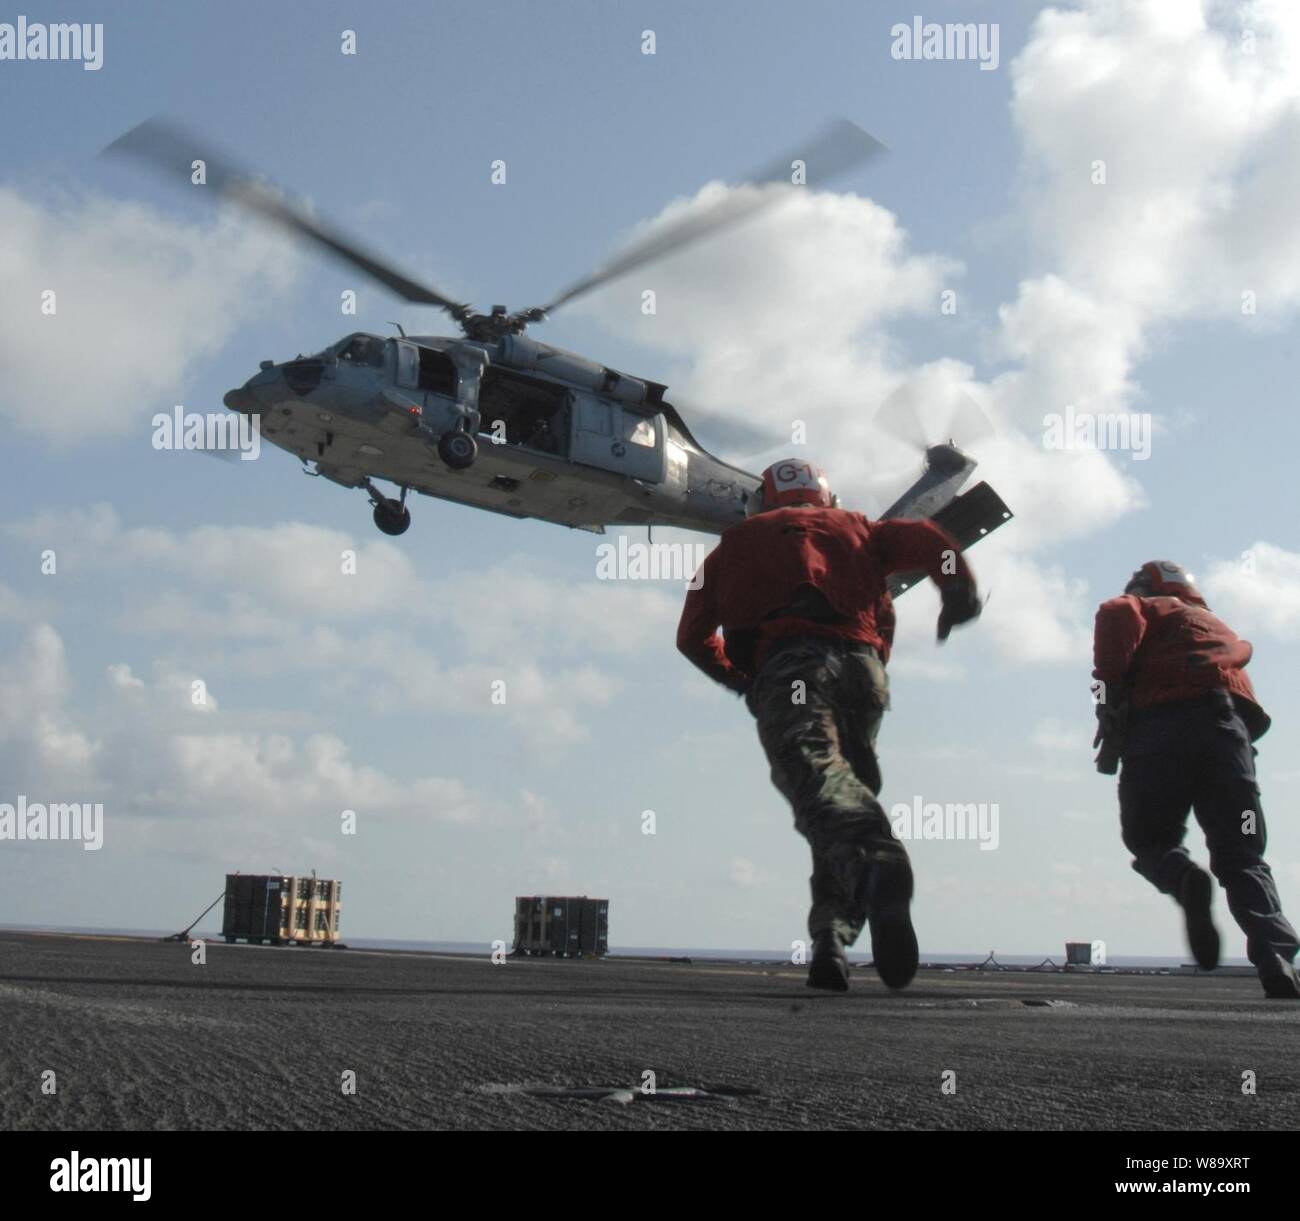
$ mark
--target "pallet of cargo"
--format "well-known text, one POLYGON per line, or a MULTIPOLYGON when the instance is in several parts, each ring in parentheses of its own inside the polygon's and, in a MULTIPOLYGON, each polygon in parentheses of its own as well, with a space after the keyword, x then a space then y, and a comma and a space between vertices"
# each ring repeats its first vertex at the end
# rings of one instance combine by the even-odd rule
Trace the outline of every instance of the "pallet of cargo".
POLYGON ((588 897, 527 896, 516 898, 513 954, 521 956, 599 957, 608 951, 608 900, 588 897))
POLYGON ((229 874, 226 879, 222 928, 222 936, 229 945, 241 940, 251 944, 330 946, 338 944, 341 921, 341 881, 304 876, 229 874))

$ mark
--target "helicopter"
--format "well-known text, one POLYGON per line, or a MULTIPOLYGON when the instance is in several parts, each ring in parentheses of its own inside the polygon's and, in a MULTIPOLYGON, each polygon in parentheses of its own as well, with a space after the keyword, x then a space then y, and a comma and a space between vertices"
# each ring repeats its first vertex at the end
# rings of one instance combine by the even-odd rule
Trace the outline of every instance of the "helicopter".
MULTIPOLYGON (((104 151, 134 158, 188 185, 201 165, 205 186, 357 269, 411 304, 439 307, 459 325, 459 336, 410 335, 397 323, 397 337, 354 332, 314 354, 279 363, 262 360, 258 373, 224 396, 225 407, 257 420, 262 438, 298 457, 306 473, 368 494, 378 530, 399 537, 412 524, 407 498, 411 491, 520 519, 532 518, 602 534, 607 526, 667 526, 717 534, 746 517, 761 477, 712 454, 697 438, 660 383, 629 375, 525 334, 561 306, 616 278, 781 202, 811 170, 822 181, 856 166, 884 150, 881 143, 850 121, 838 119, 800 151, 743 180, 761 190, 731 192, 643 238, 544 305, 512 312, 499 304, 484 314, 410 278, 215 151, 211 143, 157 117, 126 132, 104 151), (376 479, 396 486, 395 497, 378 488, 376 479)), ((927 517, 946 527, 962 547, 970 546, 1012 516, 987 483, 958 494, 977 463, 950 442, 925 448, 925 472, 882 516, 927 517)), ((895 576, 893 590, 901 593, 913 580, 895 576)))

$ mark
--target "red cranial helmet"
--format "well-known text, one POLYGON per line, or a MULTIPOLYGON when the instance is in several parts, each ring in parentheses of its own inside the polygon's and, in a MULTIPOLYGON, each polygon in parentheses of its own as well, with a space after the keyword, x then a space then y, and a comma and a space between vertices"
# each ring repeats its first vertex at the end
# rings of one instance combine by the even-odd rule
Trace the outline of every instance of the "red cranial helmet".
POLYGON ((1170 561, 1161 560, 1144 563, 1131 577, 1123 592, 1143 597, 1170 596, 1197 603, 1204 604, 1204 599, 1195 586, 1193 577, 1180 565, 1170 561))
POLYGON ((785 459, 771 465, 763 472, 761 487, 749 503, 749 510, 751 514, 797 505, 813 505, 823 507, 838 507, 838 499, 831 491, 828 479, 822 470, 801 459, 785 459))

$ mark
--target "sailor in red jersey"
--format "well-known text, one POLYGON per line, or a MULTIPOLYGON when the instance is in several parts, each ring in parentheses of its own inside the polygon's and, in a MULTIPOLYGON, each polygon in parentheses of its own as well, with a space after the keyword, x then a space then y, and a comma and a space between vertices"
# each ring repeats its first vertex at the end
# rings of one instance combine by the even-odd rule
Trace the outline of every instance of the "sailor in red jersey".
POLYGON ((1300 999, 1300 982, 1294 962, 1300 943, 1284 914, 1265 855, 1266 837, 1251 743, 1266 733, 1271 721, 1258 702, 1246 669, 1253 647, 1210 612, 1191 577, 1177 563, 1152 560, 1131 577, 1123 595, 1101 604, 1095 620, 1094 655, 1098 718, 1099 770, 1114 772, 1103 757, 1122 759, 1119 786, 1122 839, 1134 858, 1133 868, 1183 907, 1190 946, 1199 965, 1209 970, 1218 964, 1220 943, 1211 913, 1213 882, 1183 848, 1187 816, 1193 809, 1208 843, 1211 869, 1227 893, 1228 908, 1247 937, 1247 951, 1269 997, 1300 999))
POLYGON ((687 597, 676 636, 679 650, 711 678, 746 697, 772 770, 772 781, 793 806, 795 824, 813 848, 812 903, 808 926, 813 948, 809 986, 848 990, 846 949, 869 924, 875 965, 886 985, 901 989, 916 973, 918 951, 909 911, 913 883, 909 860, 877 799, 881 781, 874 743, 888 700, 887 663, 894 634, 894 612, 885 581, 891 573, 925 571, 943 593, 938 638, 981 613, 974 580, 954 540, 931 521, 869 519, 838 507, 822 471, 793 458, 768 467, 750 517, 725 532, 687 597))

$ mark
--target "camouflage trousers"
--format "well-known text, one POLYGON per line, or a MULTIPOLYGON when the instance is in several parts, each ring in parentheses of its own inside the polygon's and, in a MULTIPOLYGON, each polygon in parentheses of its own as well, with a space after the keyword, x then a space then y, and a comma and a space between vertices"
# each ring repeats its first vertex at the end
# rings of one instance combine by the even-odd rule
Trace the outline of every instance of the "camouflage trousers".
POLYGON ((800 636, 777 642, 765 658, 745 697, 770 765, 773 784, 791 802, 796 829, 808 840, 812 851, 810 935, 832 930, 851 946, 867 918, 864 895, 869 872, 876 861, 908 859, 877 798, 882 781, 874 746, 881 719, 889 704, 887 675, 874 649, 856 642, 827 637, 800 636))

